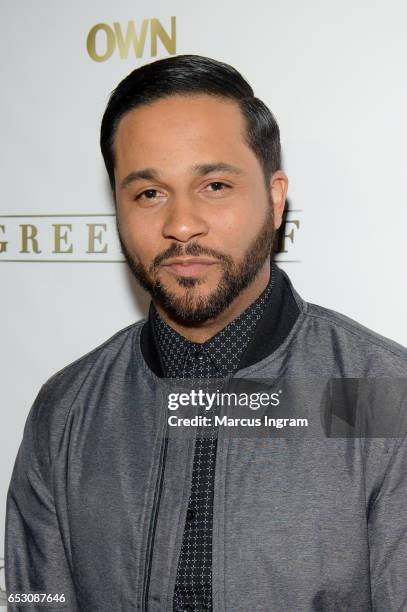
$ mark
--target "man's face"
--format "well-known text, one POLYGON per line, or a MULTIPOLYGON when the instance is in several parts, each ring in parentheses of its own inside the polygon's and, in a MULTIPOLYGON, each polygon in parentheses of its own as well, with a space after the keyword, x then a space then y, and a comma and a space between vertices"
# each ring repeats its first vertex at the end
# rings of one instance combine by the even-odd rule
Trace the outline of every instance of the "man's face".
POLYGON ((140 282, 168 314, 184 323, 204 321, 220 314, 254 279, 261 269, 268 266, 275 230, 281 223, 286 185, 285 176, 281 172, 273 175, 273 180, 266 186, 262 166, 245 141, 245 122, 238 105, 232 101, 205 95, 169 97, 131 111, 120 120, 114 141, 116 196, 118 227, 123 250, 130 267, 140 282))

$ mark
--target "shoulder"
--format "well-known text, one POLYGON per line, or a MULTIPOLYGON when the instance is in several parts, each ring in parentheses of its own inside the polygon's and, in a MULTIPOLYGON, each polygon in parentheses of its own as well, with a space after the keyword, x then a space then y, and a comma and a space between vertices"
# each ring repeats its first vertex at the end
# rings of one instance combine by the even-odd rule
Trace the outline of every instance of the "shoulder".
POLYGON ((400 344, 375 332, 349 317, 334 310, 308 302, 304 302, 303 312, 306 326, 311 333, 313 332, 317 335, 322 348, 329 349, 335 352, 338 358, 351 361, 355 367, 360 366, 364 371, 364 375, 383 376, 407 376, 407 349, 400 344))
POLYGON ((20 462, 26 470, 38 469, 38 473, 45 479, 49 478, 53 459, 57 455, 65 431, 70 429, 70 421, 76 412, 75 407, 79 407, 78 423, 81 428, 83 424, 83 416, 95 393, 102 394, 109 388, 122 385, 130 366, 137 370, 137 361, 141 359, 141 352, 136 345, 145 320, 143 319, 119 331, 103 343, 52 375, 42 386, 34 401, 25 423, 23 439, 19 452, 20 462))
POLYGON ((300 311, 301 318, 295 332, 296 348, 306 360, 306 365, 309 370, 313 367, 318 371, 330 371, 340 376, 397 377, 407 377, 407 349, 397 342, 385 337, 347 316, 329 308, 306 301, 298 294, 286 272, 282 271, 300 311))
POLYGON ((120 330, 104 342, 64 367, 52 375, 45 383, 45 387, 49 388, 73 382, 76 378, 81 379, 91 372, 92 370, 102 359, 108 363, 121 357, 124 358, 129 357, 134 358, 135 343, 138 341, 141 330, 145 322, 145 318, 120 330))
POLYGON ((28 421, 31 421, 32 427, 39 427, 44 431, 57 431, 64 427, 69 413, 80 394, 86 390, 87 399, 94 390, 103 393, 105 384, 120 384, 130 364, 134 368, 141 364, 141 352, 137 347, 141 330, 145 322, 145 318, 119 331, 101 344, 55 373, 43 384, 31 410, 28 421))

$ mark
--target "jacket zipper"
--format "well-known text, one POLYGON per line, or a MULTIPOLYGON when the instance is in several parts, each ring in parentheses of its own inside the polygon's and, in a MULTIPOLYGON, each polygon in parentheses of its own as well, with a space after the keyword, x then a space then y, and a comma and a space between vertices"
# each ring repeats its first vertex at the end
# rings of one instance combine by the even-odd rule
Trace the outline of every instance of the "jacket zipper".
POLYGON ((159 509, 164 477, 164 472, 168 443, 168 438, 166 428, 165 428, 163 441, 160 450, 160 457, 159 468, 157 478, 157 482, 154 496, 152 513, 149 528, 146 552, 146 562, 143 589, 143 593, 142 612, 147 612, 151 570, 153 554, 155 533, 156 529, 159 509))

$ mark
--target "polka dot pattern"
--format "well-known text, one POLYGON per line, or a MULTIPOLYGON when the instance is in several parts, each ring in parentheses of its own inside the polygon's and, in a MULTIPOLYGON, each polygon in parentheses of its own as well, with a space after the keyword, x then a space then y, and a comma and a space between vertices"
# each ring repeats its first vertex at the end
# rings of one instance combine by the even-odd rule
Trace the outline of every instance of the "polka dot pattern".
MULTIPOLYGON (((174 612, 183 612, 188 610, 193 612, 212 611, 212 531, 214 483, 217 443, 217 427, 205 428, 198 428, 194 454, 191 490, 178 565, 173 605, 174 612)), ((224 378, 237 370, 243 354, 250 342, 272 292, 273 274, 268 284, 258 299, 239 316, 213 337, 203 344, 194 343, 181 336, 161 319, 156 309, 153 307, 153 323, 166 378, 194 379, 194 387, 204 389, 212 378, 224 378)))

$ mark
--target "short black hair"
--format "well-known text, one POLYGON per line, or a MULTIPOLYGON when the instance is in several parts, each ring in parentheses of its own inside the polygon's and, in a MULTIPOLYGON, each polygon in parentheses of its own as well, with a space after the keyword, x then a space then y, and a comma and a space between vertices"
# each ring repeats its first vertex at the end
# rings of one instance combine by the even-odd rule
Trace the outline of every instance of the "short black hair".
POLYGON ((155 61, 137 68, 121 81, 111 94, 101 124, 100 146, 113 193, 115 189, 114 170, 114 152, 113 148, 115 132, 119 122, 125 113, 136 108, 173 95, 183 95, 206 94, 236 101, 246 121, 247 129, 247 143, 253 151, 261 164, 267 182, 273 173, 281 167, 281 152, 279 127, 269 108, 259 99, 255 97, 252 87, 236 69, 229 65, 210 58, 196 55, 179 55, 155 61))

